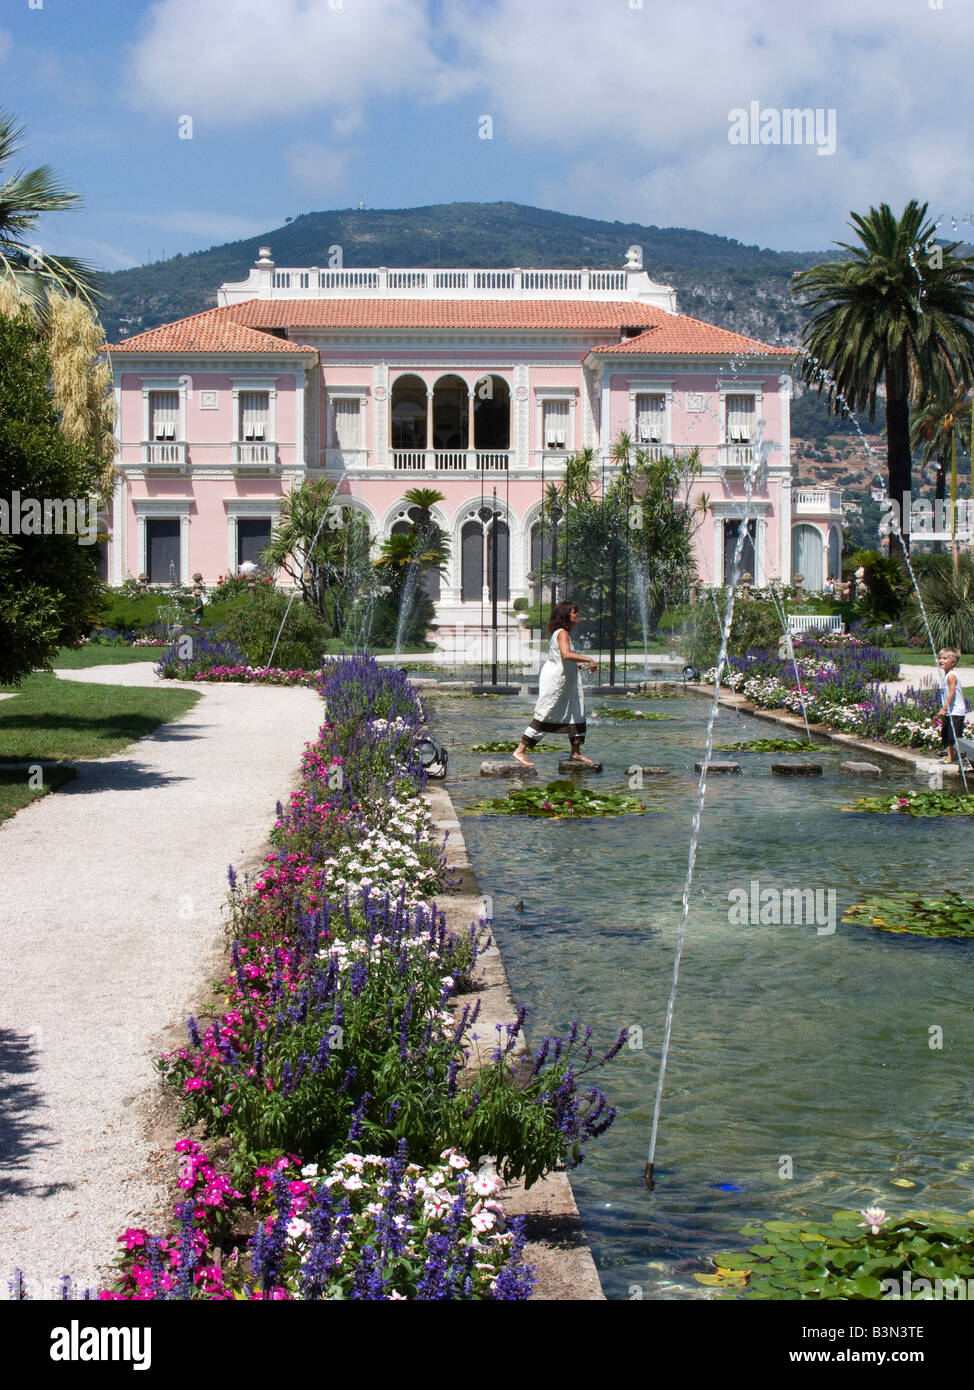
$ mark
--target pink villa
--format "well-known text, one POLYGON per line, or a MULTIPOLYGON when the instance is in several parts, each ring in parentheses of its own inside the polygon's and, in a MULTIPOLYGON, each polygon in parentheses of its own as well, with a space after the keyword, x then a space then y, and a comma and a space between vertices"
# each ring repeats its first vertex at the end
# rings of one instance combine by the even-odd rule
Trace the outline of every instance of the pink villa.
POLYGON ((498 513, 498 597, 507 600, 537 593, 529 575, 540 566, 542 489, 561 476, 568 453, 589 446, 603 459, 622 430, 648 449, 681 454, 698 447, 704 472, 692 491, 711 502, 697 539, 699 579, 704 585, 726 583, 743 514, 745 473, 759 440, 767 446, 767 479, 752 499, 743 566, 760 586, 800 571, 813 590, 839 568, 842 514, 839 490, 791 488, 789 352, 679 314, 673 289, 651 280, 634 246, 622 270, 278 268, 265 247, 246 281, 222 285, 215 309, 128 338, 111 348, 117 402, 119 474, 107 553, 107 577, 113 584, 144 573, 160 585, 201 572, 206 584, 256 558, 268 539, 284 495, 305 477, 338 481, 342 503, 366 514, 375 543, 407 525, 404 492, 421 485, 443 493, 434 515, 451 539, 451 558, 441 579, 428 575, 441 629, 479 627, 494 584, 485 536, 495 491, 498 513))

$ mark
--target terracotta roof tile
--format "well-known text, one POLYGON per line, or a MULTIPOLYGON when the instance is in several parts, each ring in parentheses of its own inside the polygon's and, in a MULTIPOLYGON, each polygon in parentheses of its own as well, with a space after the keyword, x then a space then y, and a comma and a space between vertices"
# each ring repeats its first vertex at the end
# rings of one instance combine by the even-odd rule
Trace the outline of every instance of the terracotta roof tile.
POLYGON ((688 316, 661 314, 659 321, 636 336, 620 342, 594 347, 591 352, 601 355, 675 355, 704 354, 790 357, 794 350, 787 347, 776 347, 688 316))
POLYGON ((241 321, 256 327, 322 328, 389 328, 418 329, 457 328, 619 331, 625 323, 633 326, 654 324, 661 315, 660 309, 640 303, 567 300, 383 299, 355 298, 249 301, 226 309, 241 321))
POLYGON ((141 333, 112 346, 112 352, 292 353, 314 351, 292 340, 303 330, 376 329, 472 329, 603 332, 618 334, 625 328, 643 328, 638 336, 591 349, 601 355, 641 355, 741 354, 783 356, 789 352, 683 315, 671 315, 654 306, 632 301, 415 299, 354 299, 251 300, 217 308, 141 333), (290 340, 279 339, 263 329, 287 328, 290 340))
POLYGON ((251 328, 223 309, 214 309, 146 331, 109 346, 112 353, 126 352, 272 353, 306 353, 314 350, 251 328))

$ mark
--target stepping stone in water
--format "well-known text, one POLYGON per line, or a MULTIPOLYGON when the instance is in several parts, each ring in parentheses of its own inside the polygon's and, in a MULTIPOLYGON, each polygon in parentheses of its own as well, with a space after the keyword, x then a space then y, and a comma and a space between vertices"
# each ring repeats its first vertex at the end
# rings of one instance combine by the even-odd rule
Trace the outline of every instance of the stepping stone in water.
POLYGON ((847 761, 841 763, 840 767, 842 771, 852 774, 872 777, 881 775, 881 769, 878 765, 863 761, 847 761))
POLYGON ((771 772, 773 776, 786 777, 810 777, 821 776, 823 772, 822 766, 814 763, 789 761, 788 763, 771 763, 771 772))
MULTIPOLYGON (((741 766, 739 762, 723 761, 710 761, 708 768, 708 773, 713 774, 737 774, 741 773, 741 766)), ((699 773, 703 768, 703 763, 697 762, 695 765, 695 771, 699 773)))
POLYGON ((579 773, 590 774, 601 773, 603 769, 603 764, 597 761, 591 766, 574 762, 570 759, 559 760, 558 769, 560 773, 579 773))
POLYGON ((529 777, 537 775, 537 767, 527 767, 511 759, 505 762, 495 761, 486 761, 481 764, 480 773, 481 777, 506 777, 525 776, 529 777))
POLYGON ((669 770, 660 766, 650 765, 646 766, 632 765, 626 769, 626 775, 631 775, 637 773, 641 773, 646 776, 665 776, 670 775, 669 770))

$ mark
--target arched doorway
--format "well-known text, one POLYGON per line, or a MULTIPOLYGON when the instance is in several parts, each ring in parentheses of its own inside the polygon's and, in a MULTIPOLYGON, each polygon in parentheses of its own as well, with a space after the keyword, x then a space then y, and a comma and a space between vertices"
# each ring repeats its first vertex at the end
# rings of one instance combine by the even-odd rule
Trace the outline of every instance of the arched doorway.
POLYGON ((469 512, 461 528, 461 602, 479 602, 483 600, 484 580, 484 567, 486 561, 488 600, 493 600, 494 590, 492 524, 497 525, 497 596, 499 601, 507 601, 509 597, 510 535, 508 523, 502 517, 491 524, 491 507, 486 506, 469 512))
POLYGON ((449 375, 440 378, 434 385, 433 400, 433 448, 437 450, 461 451, 469 447, 469 396, 467 383, 457 375, 449 375))
POLYGON ((398 378, 392 386, 390 417, 390 444, 392 449, 423 450, 429 447, 427 439, 427 387, 422 379, 414 375, 406 375, 398 378))
POLYGON ((824 574, 825 546, 822 532, 815 526, 808 524, 799 524, 792 527, 792 574, 802 574, 804 587, 811 591, 821 591, 824 586, 824 574))

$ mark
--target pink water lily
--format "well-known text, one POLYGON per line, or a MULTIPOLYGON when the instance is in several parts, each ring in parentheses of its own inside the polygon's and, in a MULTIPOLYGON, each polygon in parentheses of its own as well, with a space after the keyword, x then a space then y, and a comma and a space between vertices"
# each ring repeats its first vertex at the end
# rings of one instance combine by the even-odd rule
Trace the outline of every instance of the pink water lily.
POLYGON ((861 1210, 861 1214, 867 1219, 858 1225, 864 1227, 868 1226, 873 1235, 878 1234, 882 1225, 886 1219, 886 1211, 882 1207, 871 1206, 861 1210))

